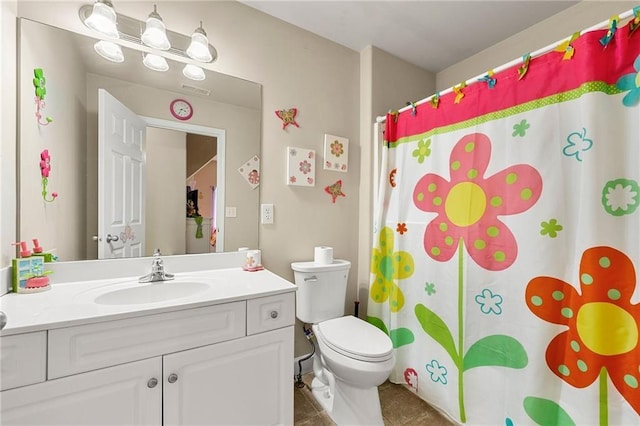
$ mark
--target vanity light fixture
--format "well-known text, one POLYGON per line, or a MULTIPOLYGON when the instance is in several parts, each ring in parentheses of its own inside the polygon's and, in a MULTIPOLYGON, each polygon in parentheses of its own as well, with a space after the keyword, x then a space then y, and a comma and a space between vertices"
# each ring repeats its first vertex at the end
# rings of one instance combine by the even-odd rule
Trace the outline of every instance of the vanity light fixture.
POLYGON ((166 34, 166 28, 161 17, 157 12, 157 8, 154 4, 154 10, 149 15, 146 21, 145 30, 141 37, 142 42, 147 46, 161 50, 169 50, 171 46, 166 34))
POLYGON ((181 57, 186 65, 183 70, 183 76, 195 80, 202 80, 206 78, 200 63, 210 63, 217 59, 217 50, 209 43, 201 21, 199 27, 189 36, 168 30, 159 14, 155 4, 153 10, 144 21, 116 13, 110 0, 97 0, 91 5, 87 4, 80 7, 79 16, 82 22, 89 28, 100 34, 99 38, 114 39, 98 41, 93 47, 99 55, 113 62, 124 62, 124 56, 120 46, 127 46, 132 43, 143 48, 143 62, 146 67, 156 71, 166 71, 170 68, 164 56, 174 59, 171 55, 181 57))
POLYGON ((205 80, 206 77, 203 69, 197 66, 190 64, 186 64, 182 72, 184 76, 188 78, 193 80, 200 81, 205 80))
POLYGON ((100 40, 94 44, 94 50, 102 57, 110 61, 119 63, 124 61, 124 56, 121 48, 118 44, 104 40, 100 40))
POLYGON ((143 59, 143 64, 148 68, 152 70, 157 71, 163 72, 168 70, 169 66, 165 58, 161 56, 150 53, 145 53, 143 59))
POLYGON ((119 35, 117 27, 117 15, 110 0, 96 0, 93 5, 91 14, 85 19, 83 21, 86 26, 109 38, 119 38, 119 35))
POLYGON ((187 55, 193 59, 198 61, 205 62, 209 62, 213 60, 212 54, 209 49, 209 44, 207 36, 202 26, 202 21, 200 21, 200 25, 193 33, 191 37, 191 42, 189 46, 186 51, 187 55))

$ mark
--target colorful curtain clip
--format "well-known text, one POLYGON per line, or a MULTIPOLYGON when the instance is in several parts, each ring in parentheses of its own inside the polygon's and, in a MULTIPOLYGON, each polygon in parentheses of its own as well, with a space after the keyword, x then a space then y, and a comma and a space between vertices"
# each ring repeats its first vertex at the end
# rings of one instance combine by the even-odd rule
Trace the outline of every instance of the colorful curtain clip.
POLYGON ((411 116, 415 116, 417 113, 417 106, 415 102, 407 102, 406 104, 407 106, 411 106, 412 110, 411 112, 411 116))
POLYGON ((633 34, 640 26, 640 6, 636 6, 638 7, 633 8, 633 14, 634 18, 630 21, 629 28, 629 32, 628 37, 630 38, 633 34))
POLYGON ((519 80, 520 80, 525 76, 528 71, 529 66, 531 58, 531 57, 530 53, 526 53, 528 54, 523 55, 523 61, 522 65, 518 68, 518 72, 519 80))
POLYGON ((441 94, 437 93, 431 97, 430 102, 431 106, 435 109, 437 109, 439 105, 440 101, 440 95, 441 94))
POLYGON ((564 53, 563 60, 570 60, 573 56, 575 52, 574 47, 570 44, 580 36, 580 32, 576 32, 567 40, 559 45, 555 50, 557 52, 564 53))
POLYGON ((616 15, 612 17, 611 17, 609 21, 609 27, 607 33, 599 40, 601 45, 606 48, 613 38, 617 30, 617 25, 619 21, 619 17, 616 15))
POLYGON ((466 87, 466 82, 463 82, 459 84, 461 85, 455 86, 454 85, 453 90, 456 94, 454 101, 455 104, 459 104, 462 99, 465 95, 462 90, 466 87))
POLYGON ((495 71, 491 70, 486 75, 479 79, 477 80, 479 81, 483 81, 487 83, 489 89, 493 89, 494 88, 497 81, 493 76, 494 76, 494 72, 495 71))
POLYGON ((396 123, 397 123, 398 118, 399 114, 399 111, 395 110, 397 111, 389 111, 388 115, 389 115, 393 118, 393 122, 396 123))

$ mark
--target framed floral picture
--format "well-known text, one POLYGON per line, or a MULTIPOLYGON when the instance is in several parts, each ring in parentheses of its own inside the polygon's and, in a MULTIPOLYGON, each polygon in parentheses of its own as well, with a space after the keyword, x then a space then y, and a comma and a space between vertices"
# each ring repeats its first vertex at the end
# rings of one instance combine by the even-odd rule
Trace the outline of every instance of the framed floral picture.
POLYGON ((347 138, 340 137, 328 134, 324 134, 324 169, 342 172, 348 172, 348 144, 349 142, 347 138))
POLYGON ((298 186, 315 186, 315 150, 291 147, 287 147, 287 185, 298 186))

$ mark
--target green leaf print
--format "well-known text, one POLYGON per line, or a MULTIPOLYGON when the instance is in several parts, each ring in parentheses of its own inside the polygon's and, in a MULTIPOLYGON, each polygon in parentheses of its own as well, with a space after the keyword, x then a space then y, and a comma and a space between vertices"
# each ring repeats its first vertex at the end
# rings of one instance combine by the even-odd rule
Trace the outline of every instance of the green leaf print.
POLYGON ((455 344, 450 330, 441 318, 422 304, 418 304, 415 308, 415 314, 423 329, 426 333, 440 344, 448 353, 458 368, 460 368, 460 360, 456 352, 455 344))
POLYGON ((475 367, 486 366, 499 366, 518 369, 526 367, 528 363, 528 358, 526 352, 521 344, 517 340, 512 337, 503 335, 491 335, 483 338, 479 340, 470 347, 464 357, 463 366, 463 370, 465 371, 475 367))
POLYGON ((534 397, 526 397, 524 400, 523 405, 526 412, 535 423, 542 426, 575 426, 575 423, 566 411, 559 406, 556 402, 546 399, 534 397))

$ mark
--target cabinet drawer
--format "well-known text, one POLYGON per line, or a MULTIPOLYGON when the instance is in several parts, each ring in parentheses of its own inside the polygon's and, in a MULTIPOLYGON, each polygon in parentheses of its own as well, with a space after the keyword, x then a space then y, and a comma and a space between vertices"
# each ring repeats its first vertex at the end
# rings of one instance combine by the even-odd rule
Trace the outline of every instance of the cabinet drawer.
POLYGON ((288 293, 248 300, 247 303, 247 335, 251 335, 292 325, 295 323, 295 296, 293 292, 288 293))
POLYGON ((48 355, 48 380, 73 374, 124 363, 241 337, 245 335, 246 319, 246 303, 243 301, 212 306, 133 318, 52 330, 49 332, 48 355))
POLYGON ((46 331, 28 333, 3 337, 0 337, 0 391, 22 386, 43 382, 46 378, 46 331))

